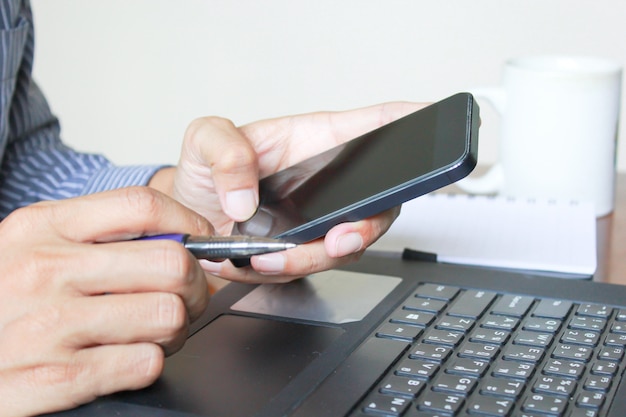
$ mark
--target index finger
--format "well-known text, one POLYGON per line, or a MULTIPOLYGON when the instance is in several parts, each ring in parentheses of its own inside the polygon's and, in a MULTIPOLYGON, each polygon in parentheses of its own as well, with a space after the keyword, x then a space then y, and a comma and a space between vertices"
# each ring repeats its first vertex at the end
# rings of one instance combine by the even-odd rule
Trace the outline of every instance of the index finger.
POLYGON ((331 112, 329 118, 329 122, 332 127, 332 131, 337 141, 342 142, 352 139, 416 111, 426 107, 429 103, 397 102, 390 102, 352 110, 337 112, 331 112))
POLYGON ((14 214, 21 216, 19 222, 11 222, 15 226, 31 229, 35 226, 52 228, 59 236, 77 242, 103 242, 130 239, 149 234, 164 233, 184 233, 210 235, 215 231, 207 220, 195 212, 163 194, 147 187, 129 187, 71 199, 38 203, 20 210, 14 214))
POLYGON ((266 156, 259 168, 261 177, 266 176, 340 144, 391 122, 427 106, 427 103, 397 102, 391 102, 353 110, 309 113, 286 117, 264 120, 245 125, 240 128, 243 133, 257 148, 258 154, 266 156), (271 152, 275 153, 272 158, 266 158, 271 152), (274 149, 281 149, 278 154, 274 149))

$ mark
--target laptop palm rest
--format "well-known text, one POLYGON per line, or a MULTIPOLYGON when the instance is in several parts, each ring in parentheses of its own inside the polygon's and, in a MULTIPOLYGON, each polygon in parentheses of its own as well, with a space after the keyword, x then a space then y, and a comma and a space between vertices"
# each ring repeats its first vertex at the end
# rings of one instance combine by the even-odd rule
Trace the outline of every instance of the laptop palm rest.
POLYGON ((151 387, 139 393, 128 393, 127 401, 140 405, 144 405, 206 416, 252 416, 274 396, 281 391, 290 380, 315 359, 342 333, 343 329, 232 315, 223 315, 192 337, 179 353, 169 358, 163 376, 151 387))

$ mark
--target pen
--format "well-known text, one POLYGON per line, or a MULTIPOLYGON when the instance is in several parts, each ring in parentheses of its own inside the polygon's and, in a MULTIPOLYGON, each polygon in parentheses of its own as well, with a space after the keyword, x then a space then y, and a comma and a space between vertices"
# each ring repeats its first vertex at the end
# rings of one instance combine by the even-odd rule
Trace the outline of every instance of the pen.
POLYGON ((181 243, 187 249, 198 259, 214 260, 233 259, 244 259, 256 255, 286 250, 297 246, 296 244, 273 238, 255 237, 239 235, 229 236, 195 236, 187 234, 160 234, 162 235, 148 236, 137 239, 140 240, 172 240, 181 243))

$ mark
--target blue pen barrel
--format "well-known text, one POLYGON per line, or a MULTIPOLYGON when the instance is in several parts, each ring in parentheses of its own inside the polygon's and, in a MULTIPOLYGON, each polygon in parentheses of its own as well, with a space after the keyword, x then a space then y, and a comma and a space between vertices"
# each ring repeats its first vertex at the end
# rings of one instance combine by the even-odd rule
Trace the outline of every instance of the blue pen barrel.
POLYGON ((186 239, 189 235, 185 234, 159 234, 161 235, 148 236, 142 237, 137 240, 169 240, 176 241, 182 244, 184 244, 186 239))

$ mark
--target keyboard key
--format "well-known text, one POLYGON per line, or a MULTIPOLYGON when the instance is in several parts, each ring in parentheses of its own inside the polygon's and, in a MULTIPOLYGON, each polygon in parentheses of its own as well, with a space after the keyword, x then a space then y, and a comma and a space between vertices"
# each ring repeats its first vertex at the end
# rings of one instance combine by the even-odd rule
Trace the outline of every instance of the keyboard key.
POLYGON ((411 349, 410 357, 413 359, 422 359, 435 361, 440 362, 444 361, 452 352, 451 348, 446 346, 423 343, 419 343, 411 349))
POLYGON ((470 403, 467 410, 471 414, 475 414, 489 416, 507 416, 509 413, 514 403, 513 400, 502 398, 479 395, 474 397, 470 403))
POLYGON ((533 374, 535 369, 535 364, 521 362, 500 360, 493 367, 492 375, 496 377, 511 378, 528 380, 533 374))
POLYGON ((418 402, 418 409, 423 411, 442 412, 452 414, 456 414, 465 402, 464 398, 460 396, 431 391, 426 391, 420 398, 418 402))
POLYGON ((592 374, 597 375, 601 375, 614 376, 618 369, 618 363, 604 360, 599 360, 594 362, 591 369, 592 374))
POLYGON ((446 365, 446 372, 454 374, 467 375, 477 377, 483 376, 489 367, 490 363, 486 361, 467 358, 457 358, 457 359, 446 365))
POLYGON ((399 375, 411 377, 417 377, 425 379, 428 379, 434 375, 439 369, 439 365, 435 363, 419 360, 407 358, 400 362, 396 369, 395 373, 399 375))
POLYGON ((508 397, 515 399, 519 397, 525 386, 524 380, 515 380, 508 378, 487 377, 483 381, 479 390, 480 393, 484 395, 490 395, 508 397))
POLYGON ((465 376, 442 373, 432 382, 432 389, 435 391, 447 392, 465 396, 473 390, 477 382, 476 378, 465 376))
POLYGON ((578 396, 576 400, 576 404, 578 407, 593 408, 597 408, 601 407, 604 402, 606 397, 604 393, 600 392, 592 392, 582 391, 578 396))
POLYGON ((585 371, 585 365, 584 363, 565 360, 559 359, 549 359, 542 369, 543 374, 551 375, 564 376, 579 379, 585 371))
POLYGON ((598 332, 602 332, 606 325, 606 320, 601 318, 585 317, 578 316, 572 318, 567 326, 572 329, 579 329, 593 331, 598 332))
POLYGON ((565 344, 558 344, 555 348, 552 354, 553 358, 558 358, 571 360, 575 360, 587 362, 589 361, 593 353, 593 348, 585 346, 580 346, 565 344))
POLYGON ((461 341, 463 337, 463 333, 446 330, 435 329, 427 330, 422 339, 423 342, 437 344, 441 344, 451 346, 457 346, 461 341))
POLYGON ((519 319, 515 318, 494 315, 490 315, 485 317, 485 318, 481 324, 481 327, 494 329, 501 330, 513 331, 517 327, 519 323, 519 319))
POLYGON ((363 408, 365 412, 369 412, 378 413, 386 415, 398 416, 402 414, 410 404, 410 399, 401 397, 390 396, 374 393, 375 394, 370 394, 364 402, 364 406, 363 408))
POLYGON ((599 340, 600 334, 592 331, 574 330, 570 329, 565 331, 562 335, 560 340, 562 343, 575 344, 580 344, 590 346, 596 346, 599 340))
POLYGON ((509 345, 504 349, 503 354, 503 358, 506 360, 519 361, 535 363, 539 362, 542 359, 545 352, 544 349, 535 347, 516 345, 509 345))
POLYGON ((376 337, 390 338, 397 339, 410 342, 416 340, 416 339, 422 331, 422 329, 413 326, 387 322, 380 326, 376 333, 376 337))
POLYGON ((522 405, 522 410, 530 412, 534 412, 553 415, 561 415, 567 405, 567 399, 560 397, 541 394, 532 394, 526 398, 522 405))
POLYGON ((435 325, 436 329, 452 330, 462 332, 464 333, 470 330, 473 326, 475 322, 473 319, 460 317, 454 317, 446 315, 439 320, 435 325))
POLYGON ((517 333, 517 334, 513 342, 515 344, 529 346, 540 347, 544 348, 549 346, 552 342, 553 338, 552 334, 546 333, 535 332, 527 331, 521 331, 517 333))
POLYGON ((421 327, 425 327, 433 321, 436 316, 432 313, 411 311, 400 309, 393 313, 389 321, 396 323, 410 324, 411 325, 421 327))
POLYGON ((614 347, 608 346, 602 348, 597 357, 600 359, 611 361, 621 361, 624 355, 624 348, 620 347, 614 347))
POLYGON ((430 299, 418 298, 413 297, 406 300, 403 304, 403 309, 409 310, 420 311, 428 312, 437 314, 448 305, 443 301, 430 299))
POLYGON ((480 359, 488 360, 492 360, 496 357, 500 350, 497 345, 486 344, 471 342, 465 342, 458 350, 458 356, 460 357, 480 359))
POLYGON ((622 347, 626 346, 626 334, 615 334, 611 333, 606 336, 604 343, 605 345, 614 346, 618 346, 622 347))
POLYGON ((405 396, 416 397, 425 386, 425 381, 417 379, 392 375, 383 380, 385 381, 380 386, 380 392, 384 394, 398 395, 405 396))
POLYGON ((576 314, 582 316, 598 317, 603 318, 607 318, 612 314, 613 309, 608 306, 604 305, 596 304, 581 304, 576 311, 576 314))
POLYGON ((554 333, 558 332, 561 326, 562 322, 556 319, 538 318, 533 317, 527 319, 522 326, 523 330, 540 332, 549 333, 554 333))
POLYGON ((502 345, 509 339, 510 333, 506 331, 502 330, 489 329, 483 328, 478 328, 472 332, 469 338, 470 341, 480 343, 488 343, 502 345))
POLYGON ((572 306, 572 302, 555 299, 542 299, 537 305, 533 313, 533 317, 550 318, 561 320, 566 318, 572 306))
POLYGON ((544 393, 558 395, 563 395, 569 397, 573 393, 576 388, 577 384, 574 379, 552 376, 540 376, 535 382, 532 388, 534 392, 544 393))
POLYGON ((583 387, 585 390, 594 391, 600 391, 607 392, 611 386, 612 382, 611 378, 607 376, 595 375, 589 375, 585 380, 583 387))
POLYGON ((503 295, 496 303, 491 310, 491 314, 510 316, 520 318, 524 316, 534 301, 534 298, 528 296, 512 295, 503 295))
POLYGON ((439 299, 439 300, 448 301, 452 300, 460 290, 460 288, 452 286, 433 284, 428 283, 420 285, 417 289, 415 296, 417 297, 439 299))
POLYGON ((488 305, 492 302, 496 295, 496 293, 487 291, 475 290, 467 290, 460 295, 453 303, 448 311, 448 315, 455 316, 467 317, 476 319, 481 316, 488 305))

